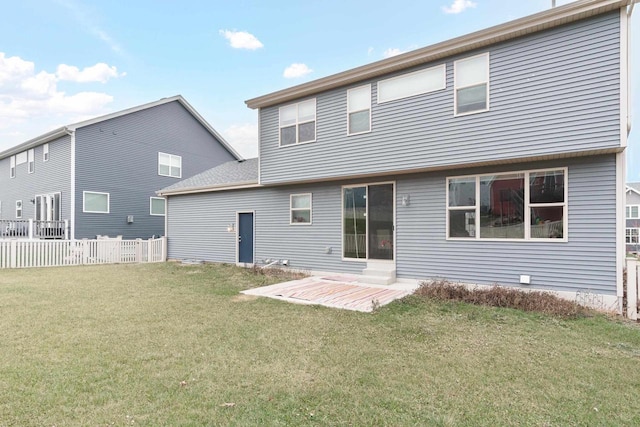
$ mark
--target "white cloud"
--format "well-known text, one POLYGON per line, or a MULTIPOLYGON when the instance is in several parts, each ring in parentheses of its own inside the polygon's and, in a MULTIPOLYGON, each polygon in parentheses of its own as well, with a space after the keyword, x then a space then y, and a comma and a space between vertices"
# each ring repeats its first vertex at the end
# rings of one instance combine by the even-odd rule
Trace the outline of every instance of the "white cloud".
POLYGON ((81 82, 106 81, 111 78, 120 77, 125 74, 118 74, 116 68, 103 63, 88 67, 80 71, 78 67, 60 64, 55 74, 43 70, 36 73, 34 63, 16 56, 8 57, 0 51, 0 129, 6 130, 4 134, 13 137, 24 134, 24 130, 19 128, 21 124, 30 121, 29 135, 36 131, 45 131, 38 126, 54 118, 56 122, 62 121, 66 123, 73 122, 72 118, 94 116, 103 113, 106 105, 113 101, 113 97, 105 93, 86 91, 69 94, 58 89, 57 83, 62 80, 70 80, 81 82))
POLYGON ((111 78, 125 77, 126 73, 118 73, 116 66, 110 66, 104 63, 98 63, 93 66, 85 67, 82 71, 77 67, 64 64, 60 64, 57 68, 56 74, 59 80, 63 80, 83 83, 86 82, 97 82, 106 83, 111 78))
POLYGON ((257 157, 258 153, 258 128, 256 124, 246 123, 247 124, 233 125, 231 126, 224 131, 225 138, 239 153, 239 154, 245 158, 250 158, 257 157))
POLYGON ((232 48, 242 49, 255 50, 263 47, 263 44, 253 35, 247 32, 241 31, 220 30, 219 33, 229 41, 232 48))
POLYGON ((313 70, 309 68, 306 64, 300 63, 294 63, 287 67, 284 71, 283 76, 286 78, 296 78, 304 76, 312 72, 313 70))
POLYGON ((374 52, 374 48, 373 47, 369 47, 367 51, 367 55, 369 56, 374 52))
POLYGON ((385 50, 383 54, 384 58, 388 58, 394 56, 404 53, 404 51, 397 48, 389 48, 385 50))
POLYGON ((442 6, 443 11, 448 14, 456 14, 460 13, 469 8, 475 8, 478 4, 473 1, 469 0, 453 0, 450 6, 442 6))

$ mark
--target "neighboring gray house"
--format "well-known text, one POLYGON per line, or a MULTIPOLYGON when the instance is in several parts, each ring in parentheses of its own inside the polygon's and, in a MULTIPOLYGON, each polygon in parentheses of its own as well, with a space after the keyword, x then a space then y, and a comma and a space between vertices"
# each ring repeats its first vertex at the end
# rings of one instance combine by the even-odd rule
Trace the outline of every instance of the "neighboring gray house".
POLYGON ((104 116, 59 128, 0 153, 0 237, 25 236, 29 218, 39 226, 34 233, 35 237, 62 237, 63 220, 68 222, 68 238, 94 238, 98 235, 121 236, 125 238, 147 238, 153 235, 163 235, 165 228, 165 200, 156 196, 155 191, 214 166, 240 157, 226 141, 180 96, 174 96, 104 116))
POLYGON ((625 212, 626 222, 625 226, 626 226, 625 234, 626 238, 626 252, 638 254, 640 251, 640 182, 627 183, 626 190, 626 208, 625 212))
POLYGON ((363 274, 368 282, 389 283, 395 280, 441 278, 457 282, 554 290, 567 297, 587 298, 609 308, 621 302, 625 242, 624 227, 625 190, 624 169, 628 129, 628 31, 631 7, 628 0, 581 0, 497 26, 249 100, 246 105, 259 111, 259 160, 232 162, 159 191, 168 198, 168 257, 175 259, 194 258, 247 265, 278 261, 293 268, 363 274))

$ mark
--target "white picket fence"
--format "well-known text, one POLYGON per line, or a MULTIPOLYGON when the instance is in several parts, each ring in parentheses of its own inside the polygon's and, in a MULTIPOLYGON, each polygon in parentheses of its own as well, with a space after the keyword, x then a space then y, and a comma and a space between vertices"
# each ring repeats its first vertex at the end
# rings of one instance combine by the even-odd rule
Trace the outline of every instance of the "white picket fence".
POLYGON ((638 258, 630 257, 626 259, 627 274, 626 289, 626 315, 629 319, 638 320, 638 312, 639 308, 638 304, 639 286, 640 275, 638 271, 639 263, 638 258))
POLYGON ((104 264, 127 263, 141 263, 162 262, 166 260, 167 241, 165 237, 146 240, 139 239, 133 240, 108 239, 92 240, 0 240, 0 268, 21 268, 104 264))

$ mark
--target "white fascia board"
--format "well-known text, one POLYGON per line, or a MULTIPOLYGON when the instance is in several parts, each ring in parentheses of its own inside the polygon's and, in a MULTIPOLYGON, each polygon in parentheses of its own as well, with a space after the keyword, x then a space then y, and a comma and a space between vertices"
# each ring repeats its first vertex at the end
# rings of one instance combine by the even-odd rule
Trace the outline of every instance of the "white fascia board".
POLYGON ((256 181, 246 181, 248 182, 243 182, 231 184, 214 185, 195 187, 190 187, 172 190, 162 190, 156 191, 157 196, 167 196, 198 193, 224 191, 242 189, 255 188, 264 187, 256 181))
POLYGON ((2 159, 27 150, 52 141, 66 135, 71 135, 72 132, 66 127, 60 127, 49 132, 32 139, 8 149, 0 153, 0 159, 2 159))

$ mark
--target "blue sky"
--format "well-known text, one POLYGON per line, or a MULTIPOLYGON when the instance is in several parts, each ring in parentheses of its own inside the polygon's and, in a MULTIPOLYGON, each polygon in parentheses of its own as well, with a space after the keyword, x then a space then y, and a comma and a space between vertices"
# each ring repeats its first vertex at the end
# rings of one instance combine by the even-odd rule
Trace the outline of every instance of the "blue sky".
MULTIPOLYGON (((328 75, 544 10, 551 6, 551 0, 382 0, 267 1, 224 1, 112 0, 108 1, 72 0, 23 0, 3 3, 3 22, 0 28, 0 152, 56 127, 181 93, 245 157, 256 156, 257 113, 244 105, 245 100, 328 75)), ((640 181, 640 124, 637 120, 629 141, 628 180, 640 181)), ((640 70, 638 58, 639 34, 632 33, 632 70, 640 70)), ((632 111, 638 111, 640 96, 637 79, 632 80, 632 111)), ((634 23, 640 11, 638 6, 634 12, 634 23)), ((570 2, 557 0, 558 6, 570 2)))

